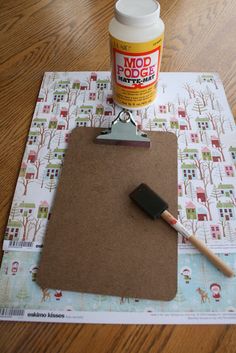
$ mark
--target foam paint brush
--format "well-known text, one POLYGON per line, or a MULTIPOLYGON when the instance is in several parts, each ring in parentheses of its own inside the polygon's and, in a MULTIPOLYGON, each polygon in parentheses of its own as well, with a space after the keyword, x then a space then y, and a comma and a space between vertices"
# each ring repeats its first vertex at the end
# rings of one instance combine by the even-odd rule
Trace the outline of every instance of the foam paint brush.
POLYGON ((138 129, 137 125, 132 116, 131 112, 127 110, 122 110, 117 117, 112 123, 111 128, 104 131, 100 135, 96 137, 95 142, 97 143, 108 144, 119 145, 130 146, 145 147, 150 148, 150 140, 145 133, 138 129))
POLYGON ((206 256, 211 263, 227 276, 230 277, 235 276, 233 270, 216 255, 200 240, 186 229, 168 210, 168 204, 156 193, 149 187, 146 184, 142 183, 130 194, 130 198, 144 211, 153 219, 157 219, 161 217, 165 221, 184 237, 195 247, 203 254, 206 256))

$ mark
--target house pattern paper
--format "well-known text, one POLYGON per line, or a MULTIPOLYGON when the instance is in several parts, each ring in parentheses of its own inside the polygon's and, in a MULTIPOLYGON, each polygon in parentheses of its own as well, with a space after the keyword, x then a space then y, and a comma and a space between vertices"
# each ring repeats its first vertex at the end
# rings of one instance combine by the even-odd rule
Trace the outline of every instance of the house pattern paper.
MULTIPOLYGON (((112 100, 109 72, 75 72, 71 73, 46 73, 40 90, 17 183, 4 239, 3 249, 7 251, 3 258, 0 277, 0 319, 7 320, 82 322, 154 323, 187 323, 236 322, 234 293, 236 284, 234 279, 229 279, 220 274, 179 235, 179 286, 176 298, 170 302, 150 301, 74 293, 47 289, 41 290, 35 282, 38 266, 38 253, 42 247, 47 223, 50 218, 52 205, 70 133, 73 128, 82 126, 109 127, 120 110, 112 100)), ((160 73, 159 96, 151 107, 135 112, 134 116, 139 126, 146 130, 157 131, 170 131, 176 134, 178 141, 178 200, 179 219, 186 227, 205 242, 236 270, 236 177, 236 137, 234 120, 226 99, 223 86, 217 74, 201 73, 160 73)))
MULTIPOLYGON (((223 86, 217 74, 185 73, 160 73, 159 96, 154 105, 141 111, 137 111, 134 116, 139 126, 146 130, 174 132, 178 139, 179 153, 178 173, 179 219, 187 228, 217 252, 235 252, 236 240, 236 180, 235 176, 236 154, 236 133, 234 121, 225 96, 223 86)), ((5 234, 4 250, 41 250, 47 222, 50 216, 52 203, 60 173, 70 133, 73 128, 83 126, 108 127, 120 110, 113 102, 110 84, 110 74, 106 72, 90 72, 58 73, 45 73, 39 94, 31 126, 5 234)), ((180 237, 180 251, 188 251, 192 248, 180 237)))

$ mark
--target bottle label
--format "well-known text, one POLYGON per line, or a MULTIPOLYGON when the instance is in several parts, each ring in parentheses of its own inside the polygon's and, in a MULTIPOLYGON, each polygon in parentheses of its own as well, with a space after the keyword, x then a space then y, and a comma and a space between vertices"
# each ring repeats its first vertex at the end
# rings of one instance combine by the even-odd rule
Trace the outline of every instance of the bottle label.
POLYGON ((151 41, 143 43, 133 43, 121 41, 111 36, 110 38, 112 69, 112 80, 114 101, 122 106, 133 108, 140 108, 149 105, 155 100, 157 92, 157 84, 162 52, 163 36, 162 34, 161 36, 151 41))

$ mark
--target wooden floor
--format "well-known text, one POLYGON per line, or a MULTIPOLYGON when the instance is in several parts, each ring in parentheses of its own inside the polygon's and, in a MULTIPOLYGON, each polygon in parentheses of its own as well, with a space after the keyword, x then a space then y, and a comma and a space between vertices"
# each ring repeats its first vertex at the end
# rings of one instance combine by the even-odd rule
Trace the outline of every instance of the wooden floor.
MULTIPOLYGON (((49 71, 109 70, 108 23, 111 18, 115 0, 2 0, 0 6, 0 171, 0 236, 3 234, 7 219, 36 99, 43 73, 49 71)), ((236 353, 236 332, 234 326, 194 326, 94 325, 22 323, 0 322, 0 352, 67 352, 154 353, 170 353, 194 352, 218 353, 236 353)), ((236 28, 236 0, 161 0, 161 14, 166 25, 165 40, 165 47, 162 64, 162 71, 217 71, 222 78, 228 99, 235 116, 236 114, 236 46, 235 42, 236 28)))

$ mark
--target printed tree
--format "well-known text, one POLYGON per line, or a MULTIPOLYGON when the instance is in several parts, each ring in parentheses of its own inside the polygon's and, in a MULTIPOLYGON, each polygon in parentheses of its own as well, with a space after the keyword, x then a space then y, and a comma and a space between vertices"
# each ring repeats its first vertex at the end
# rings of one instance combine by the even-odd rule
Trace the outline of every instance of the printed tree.
POLYGON ((23 194, 23 196, 27 195, 28 187, 29 184, 35 181, 34 180, 33 178, 25 177, 24 177, 20 179, 20 183, 22 184, 24 189, 23 194))
POLYGON ((24 215, 24 211, 21 219, 20 222, 22 225, 23 232, 22 236, 22 240, 24 241, 27 240, 30 228, 29 225, 30 227, 30 223, 32 219, 32 218, 31 214, 24 215))
POLYGON ((18 299, 24 301, 25 299, 29 298, 28 291, 25 283, 23 283, 20 288, 16 296, 18 299))
MULTIPOLYGON (((221 141, 222 126, 222 122, 221 124, 217 118, 216 123, 216 131, 215 129, 218 138, 220 142, 220 139, 221 141)), ((217 148, 220 153, 222 157, 222 160, 225 161, 224 150, 223 152, 224 148, 224 147, 221 142, 220 143, 218 147, 217 148)))
POLYGON ((200 99, 203 106, 204 107, 206 107, 207 103, 207 100, 208 96, 201 90, 200 90, 196 92, 197 97, 200 99))
POLYGON ((208 99, 210 100, 211 104, 211 109, 214 110, 215 108, 215 104, 214 106, 215 102, 214 104, 216 98, 215 94, 210 89, 208 85, 206 88, 206 94, 208 99))
POLYGON ((206 109, 206 108, 202 102, 201 102, 199 98, 196 98, 196 99, 192 108, 192 110, 197 112, 197 113, 201 115, 203 111, 204 112, 206 109))
POLYGON ((208 172, 209 180, 210 184, 213 184, 213 171, 216 167, 214 162, 210 161, 204 161, 204 168, 206 168, 208 172))
POLYGON ((39 219, 35 218, 30 222, 30 230, 34 231, 33 232, 33 236, 32 240, 33 242, 36 241, 37 236, 39 232, 43 227, 43 221, 39 219))
POLYGON ((90 124, 91 127, 95 127, 96 115, 91 112, 88 114, 88 117, 90 124))
POLYGON ((20 215, 19 207, 15 201, 12 205, 10 212, 10 216, 11 220, 13 220, 19 217, 20 215))
POLYGON ((54 159, 54 154, 52 150, 50 148, 47 153, 44 157, 44 159, 48 162, 46 163, 50 164, 51 160, 54 159))
MULTIPOLYGON (((137 112, 137 116, 138 116, 140 121, 141 129, 144 128, 144 120, 145 122, 148 118, 148 111, 149 107, 146 107, 148 108, 144 108, 143 110, 138 110, 137 112)), ((156 112, 155 108, 156 110, 155 106, 153 112, 154 113, 154 117, 156 117, 156 112)))
POLYGON ((236 240, 236 230, 233 230, 230 222, 226 222, 226 229, 225 234, 226 232, 226 236, 230 241, 231 242, 235 242, 236 240))
POLYGON ((185 83, 183 87, 187 92, 189 96, 189 99, 192 99, 193 97, 194 91, 192 87, 189 83, 185 83))
POLYGON ((217 202, 220 200, 221 194, 220 190, 215 186, 217 185, 214 185, 213 188, 211 195, 211 197, 215 198, 217 202))
POLYGON ((146 129, 148 129, 149 131, 153 131, 151 130, 155 129, 155 124, 151 118, 149 118, 147 124, 146 125, 146 129))
POLYGON ((192 219, 190 220, 188 220, 186 224, 189 231, 190 231, 192 235, 197 235, 198 231, 201 227, 201 226, 198 220, 192 219))
POLYGON ((45 188, 49 190, 49 192, 50 192, 55 189, 56 189, 57 183, 57 181, 54 177, 53 179, 49 179, 45 185, 45 188))
POLYGON ((205 114, 206 118, 208 118, 212 125, 213 130, 217 129, 216 128, 216 116, 209 112, 205 114))
POLYGON ((33 165, 35 166, 36 170, 35 180, 36 179, 40 178, 39 177, 40 167, 44 165, 45 164, 43 158, 38 158, 34 161, 33 165))
POLYGON ((191 130, 192 128, 191 123, 191 119, 188 113, 188 109, 187 109, 189 105, 189 100, 185 98, 181 100, 181 102, 184 107, 186 114, 184 118, 186 121, 188 125, 188 130, 191 130))
POLYGON ((199 172, 200 178, 202 180, 203 184, 203 186, 206 197, 204 202, 199 202, 201 203, 207 208, 209 216, 209 220, 212 220, 211 210, 210 206, 212 202, 211 198, 209 196, 207 191, 207 187, 209 183, 210 176, 209 175, 208 166, 206 166, 206 163, 198 158, 194 158, 194 161, 195 165, 199 172))
POLYGON ((226 232, 227 222, 225 218, 221 218, 219 221, 220 224, 222 228, 223 237, 225 238, 226 236, 226 232))
POLYGON ((52 140, 56 137, 57 137, 59 133, 58 132, 56 129, 49 129, 48 131, 47 129, 46 135, 48 139, 47 144, 47 148, 50 149, 51 147, 52 140))

